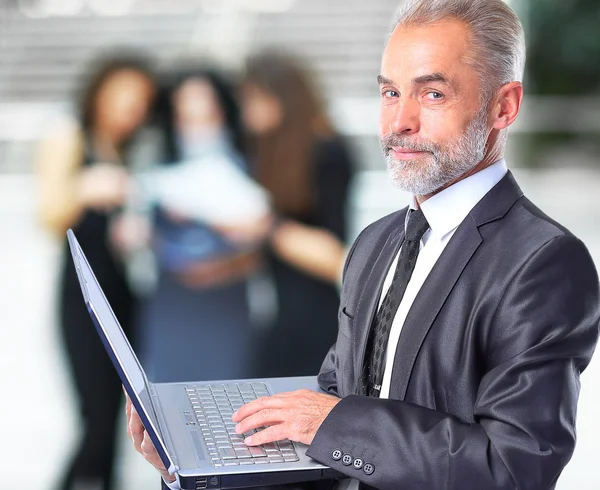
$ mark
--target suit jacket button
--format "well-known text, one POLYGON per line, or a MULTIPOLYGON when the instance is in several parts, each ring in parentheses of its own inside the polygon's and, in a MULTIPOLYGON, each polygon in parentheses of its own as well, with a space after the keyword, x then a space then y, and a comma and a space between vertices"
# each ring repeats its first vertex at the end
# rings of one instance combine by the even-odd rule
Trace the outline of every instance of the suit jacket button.
POLYGON ((374 473, 375 469, 374 465, 370 464, 372 463, 367 463, 363 465, 363 470, 366 475, 371 475, 374 473))
POLYGON ((359 470, 363 467, 364 463, 364 461, 360 458, 355 458, 353 462, 353 467, 358 470, 359 470))
POLYGON ((343 465, 348 466, 352 464, 353 460, 352 456, 349 454, 344 454, 342 458, 342 461, 343 465))
POLYGON ((334 461, 339 461, 341 458, 342 460, 342 451, 338 449, 336 449, 332 452, 331 456, 334 461))

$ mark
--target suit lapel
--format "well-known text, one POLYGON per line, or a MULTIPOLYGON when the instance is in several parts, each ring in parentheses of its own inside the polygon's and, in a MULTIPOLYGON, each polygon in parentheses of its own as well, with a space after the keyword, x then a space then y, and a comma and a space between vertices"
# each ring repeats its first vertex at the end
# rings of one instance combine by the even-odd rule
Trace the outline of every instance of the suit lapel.
POLYGON ((409 312, 402 329, 395 355, 391 380, 390 396, 404 401, 412 371, 420 349, 435 320, 465 267, 483 241, 478 227, 502 218, 523 194, 509 171, 504 178, 481 200, 458 228, 431 271, 420 290, 409 312))
POLYGON ((465 267, 481 243, 482 239, 475 224, 469 218, 458 228, 428 276, 414 302, 404 323, 398 343, 394 360, 390 396, 403 400, 405 396, 412 369, 422 344, 426 337, 434 321, 465 267))
POLYGON ((353 344, 355 364, 355 382, 361 377, 364 362, 366 347, 374 317, 376 313, 387 273, 395 258, 404 239, 404 225, 406 213, 402 213, 399 218, 384 236, 388 235, 381 249, 371 268, 360 295, 355 322, 360 328, 356 329, 357 337, 353 344))

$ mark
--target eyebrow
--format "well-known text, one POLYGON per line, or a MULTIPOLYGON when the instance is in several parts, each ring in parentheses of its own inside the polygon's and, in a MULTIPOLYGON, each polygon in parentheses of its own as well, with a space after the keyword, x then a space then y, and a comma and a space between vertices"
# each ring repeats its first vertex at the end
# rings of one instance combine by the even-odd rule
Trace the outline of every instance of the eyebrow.
POLYGON ((381 75, 378 75, 377 78, 378 84, 381 85, 394 85, 394 83, 392 80, 385 77, 381 75))
POLYGON ((449 82, 448 78, 440 72, 429 74, 417 77, 413 79, 413 84, 422 84, 438 82, 448 84, 449 82))
MULTIPOLYGON (((414 78, 412 81, 413 84, 420 85, 428 83, 432 83, 436 82, 440 83, 449 84, 448 78, 440 72, 433 73, 424 75, 414 78)), ((377 78, 379 85, 384 85, 388 84, 391 85, 395 85, 394 81, 380 74, 377 78)))

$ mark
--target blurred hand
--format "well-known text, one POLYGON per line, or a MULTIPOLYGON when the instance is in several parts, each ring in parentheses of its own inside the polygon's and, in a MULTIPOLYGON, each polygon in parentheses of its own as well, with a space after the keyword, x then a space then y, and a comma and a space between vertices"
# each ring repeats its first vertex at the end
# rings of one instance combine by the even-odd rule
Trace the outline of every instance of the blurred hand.
POLYGON ((104 210, 109 210, 123 204, 127 195, 129 178, 126 170, 122 167, 114 164, 104 163, 98 163, 81 171, 78 178, 78 198, 80 203, 87 207, 104 210))
POLYGON ((250 446, 254 446, 286 439, 310 445, 314 438, 318 429, 331 411, 341 400, 333 396, 314 392, 307 389, 278 394, 270 397, 262 397, 243 406, 233 415, 232 420, 238 423, 235 430, 238 435, 262 427, 268 427, 245 439, 245 443, 250 446))
POLYGON ((175 476, 169 474, 155 448, 148 434, 144 428, 140 418, 135 409, 130 399, 126 393, 126 412, 128 424, 128 435, 133 442, 135 449, 151 464, 157 469, 165 481, 171 483, 175 481, 175 476))
POLYGON ((331 232, 322 228, 310 226, 291 220, 285 220, 279 224, 275 231, 271 234, 270 241, 273 250, 281 259, 311 275, 335 284, 340 279, 346 254, 344 244, 331 232))
POLYGON ((248 276, 261 266, 261 259, 259 254, 255 252, 246 252, 238 254, 191 264, 186 267, 185 271, 180 272, 177 276, 182 283, 189 287, 196 288, 205 288, 214 287, 231 283, 242 279, 248 276))
POLYGON ((110 234, 111 242, 117 250, 123 253, 131 252, 147 246, 150 242, 152 231, 152 227, 148 219, 142 216, 131 213, 125 213, 114 219, 111 224, 110 234))
POLYGON ((182 224, 193 223, 193 220, 181 213, 168 207, 161 206, 169 220, 177 224, 182 224))
POLYGON ((213 229, 227 238, 232 242, 244 246, 250 246, 264 241, 268 235, 274 222, 274 217, 270 213, 258 219, 234 225, 222 225, 215 223, 210 224, 213 229))

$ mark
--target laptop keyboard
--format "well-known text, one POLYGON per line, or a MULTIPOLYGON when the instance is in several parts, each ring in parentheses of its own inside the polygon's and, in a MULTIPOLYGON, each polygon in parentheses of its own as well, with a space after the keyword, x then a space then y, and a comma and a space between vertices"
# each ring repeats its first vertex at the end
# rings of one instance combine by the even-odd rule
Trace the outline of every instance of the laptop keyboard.
POLYGON ((256 429, 244 434, 236 434, 235 429, 236 424, 231 420, 233 413, 247 403, 263 396, 270 396, 267 386, 263 383, 255 382, 239 383, 190 386, 185 388, 195 414, 197 424, 201 432, 212 463, 215 467, 272 463, 294 462, 299 460, 298 456, 292 443, 286 440, 254 447, 248 447, 243 443, 244 438, 256 432, 256 429))

